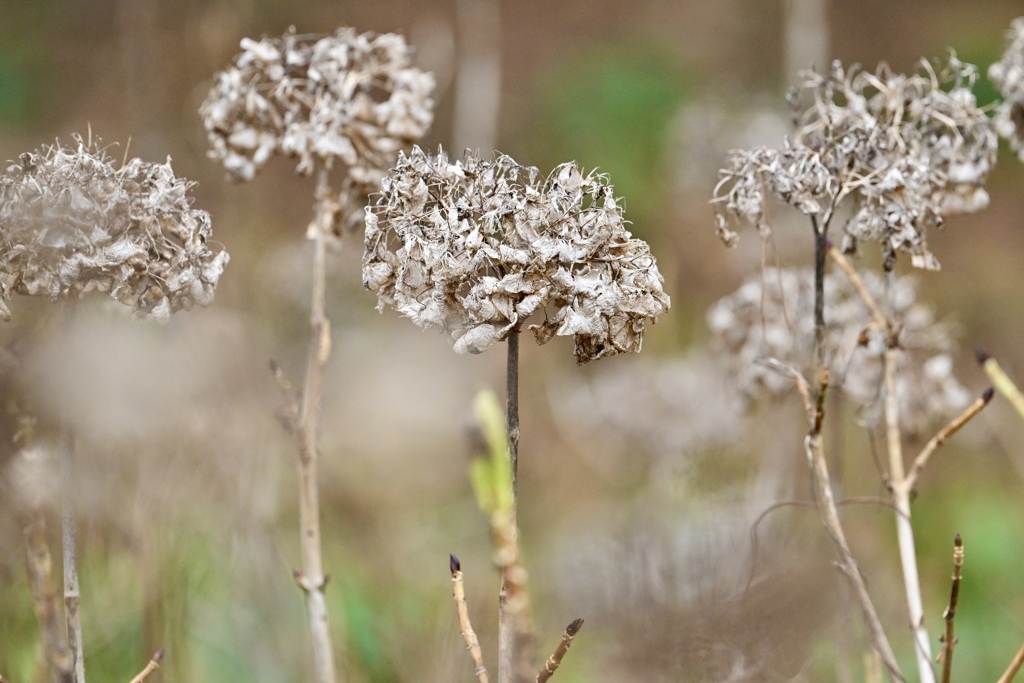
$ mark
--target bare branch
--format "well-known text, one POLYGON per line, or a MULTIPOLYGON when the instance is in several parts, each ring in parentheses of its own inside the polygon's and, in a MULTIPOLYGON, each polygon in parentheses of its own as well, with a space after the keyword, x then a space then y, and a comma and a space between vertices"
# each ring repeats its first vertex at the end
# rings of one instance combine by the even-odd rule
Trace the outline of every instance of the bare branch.
POLYGON ((880 330, 889 330, 889 323, 887 318, 882 312, 875 299, 868 290, 863 280, 846 258, 834 245, 830 245, 828 249, 829 256, 844 273, 847 277, 868 308, 874 323, 880 330))
POLYGON ((924 623, 924 616, 910 508, 910 487, 903 460, 899 399, 896 388, 896 375, 899 351, 896 332, 892 323, 882 312, 877 302, 846 258, 835 246, 830 246, 829 255, 847 277, 870 311, 874 325, 887 334, 886 346, 883 356, 884 390, 884 408, 889 466, 889 482, 897 512, 896 517, 897 535, 910 623, 913 634, 918 666, 922 683, 934 683, 935 672, 932 668, 930 638, 924 623))
POLYGON ((584 622, 583 618, 577 618, 568 625, 564 632, 560 643, 535 678, 536 683, 544 683, 554 674, 571 645, 572 641, 581 628, 584 622))
POLYGON ((939 658, 942 665, 941 683, 950 683, 953 649, 957 642, 954 636, 954 620, 958 603, 959 590, 962 574, 962 567, 964 560, 964 551, 960 535, 957 534, 954 541, 953 569, 950 599, 943 616, 946 626, 939 658))
POLYGON ((993 389, 989 388, 959 415, 952 420, 935 435, 925 446, 915 460, 906 477, 906 485, 909 490, 913 491, 916 487, 921 472, 928 463, 933 453, 970 420, 989 404, 993 396, 993 389))
POLYGON ((1024 646, 1019 650, 1016 654, 1007 669, 997 682, 998 683, 1010 683, 1016 674, 1024 663, 1024 646))
MULTIPOLYGON (((804 398, 810 426, 804 445, 822 521, 837 547, 840 556, 839 567, 852 584, 872 643, 891 679, 896 682, 904 681, 874 605, 867 590, 866 584, 846 539, 839 517, 821 437, 822 409, 824 398, 828 385, 828 370, 822 370, 816 399, 812 402, 810 393, 806 386, 800 391, 804 398)), ((798 373, 797 378, 798 384, 804 380, 798 373)))
POLYGON ((77 517, 73 492, 76 488, 74 469, 74 441, 67 426, 62 423, 61 432, 61 477, 62 499, 62 542, 65 618, 68 643, 73 660, 73 683, 85 683, 83 643, 80 608, 80 598, 77 563, 77 517))
POLYGON ((477 637, 471 625, 465 596, 465 592, 460 562, 454 554, 450 554, 450 568, 453 586, 453 596, 455 600, 461 633, 475 667, 475 674, 479 683, 488 683, 489 679, 483 661, 481 648, 477 637))
POLYGON ((977 359, 997 390, 1006 398, 1020 415, 1024 419, 1024 396, 1013 381, 1005 372, 994 358, 985 351, 980 349, 976 353, 977 359))
POLYGON ((904 471, 898 397, 896 389, 896 371, 898 350, 892 342, 884 353, 885 397, 885 414, 890 484, 898 513, 896 517, 897 535, 910 623, 914 640, 920 676, 922 683, 934 683, 935 677, 931 662, 932 658, 930 640, 925 624, 913 529, 910 516, 910 489, 904 471))
POLYGON ((24 528, 26 547, 26 565, 44 652, 47 661, 56 678, 63 683, 71 683, 74 663, 72 655, 64 636, 61 632, 59 606, 52 576, 52 562, 46 535, 45 518, 38 510, 32 513, 24 528))
POLYGON ((160 647, 154 654, 143 670, 132 679, 130 683, 141 683, 154 671, 158 668, 164 656, 164 649, 160 647))
MULTIPOLYGON (((326 316, 326 246, 334 209, 329 190, 327 169, 320 168, 316 189, 317 213, 310 231, 314 245, 313 276, 310 319, 310 337, 301 403, 296 411, 294 403, 288 408, 296 418, 296 432, 299 444, 300 530, 302 569, 296 576, 305 593, 309 623, 312 638, 316 683, 333 683, 337 680, 331 627, 324 589, 326 578, 323 567, 317 466, 319 457, 320 404, 324 371, 331 347, 329 322, 326 316)), ((295 394, 287 391, 288 385, 279 378, 278 382, 286 396, 295 394)))

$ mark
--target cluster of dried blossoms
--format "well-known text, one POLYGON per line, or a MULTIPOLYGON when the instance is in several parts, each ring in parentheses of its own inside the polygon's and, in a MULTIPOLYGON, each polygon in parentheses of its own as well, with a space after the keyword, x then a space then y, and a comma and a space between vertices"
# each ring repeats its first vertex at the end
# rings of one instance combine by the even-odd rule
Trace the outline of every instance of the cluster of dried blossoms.
POLYGON ((90 291, 100 291, 133 308, 135 315, 165 322, 174 311, 211 303, 215 288, 229 257, 225 250, 214 251, 208 243, 211 234, 210 217, 205 211, 194 209, 188 193, 193 183, 175 176, 169 163, 157 164, 132 159, 118 169, 102 149, 76 138, 76 147, 54 146, 23 155, 0 176, 0 318, 9 319, 11 313, 4 302, 13 294, 40 295, 56 298, 79 296, 90 291))
POLYGON ((319 164, 329 169, 337 159, 348 168, 344 189, 355 196, 373 191, 402 148, 420 139, 432 123, 434 77, 411 65, 412 51, 401 36, 392 34, 357 33, 353 28, 339 28, 334 35, 297 35, 292 31, 279 38, 244 39, 233 67, 217 74, 214 85, 200 110, 212 149, 209 155, 222 163, 234 179, 251 180, 274 152, 299 158, 297 172, 309 175, 319 164))
MULTIPOLYGON (((793 390, 793 377, 786 374, 786 368, 812 379, 815 366, 813 270, 808 269, 769 269, 746 280, 736 292, 718 301, 708 312, 708 322, 738 390, 751 401, 763 392, 779 395, 793 390)), ((901 406, 901 416, 910 432, 923 432, 936 421, 947 419, 969 404, 970 394, 953 376, 950 352, 953 344, 948 327, 936 321, 932 310, 917 301, 915 282, 909 277, 895 279, 891 292, 887 292, 883 279, 869 271, 862 276, 868 291, 878 301, 888 301, 902 351, 897 374, 897 392, 901 406)), ((833 385, 840 385, 844 393, 865 410, 866 418, 872 421, 879 416, 887 332, 874 325, 868 308, 844 274, 831 272, 825 279, 825 309, 827 313, 823 343, 833 385)))
POLYGON ((650 360, 628 365, 610 365, 587 377, 569 376, 551 387, 551 408, 574 443, 599 443, 613 453, 631 453, 632 457, 643 456, 677 462, 678 457, 693 455, 732 442, 744 428, 743 419, 735 395, 721 389, 727 380, 722 368, 704 351, 683 357, 650 360))
POLYGON ((574 162, 559 166, 547 178, 503 155, 488 161, 468 152, 463 161, 451 162, 443 153, 433 156, 416 147, 410 155, 401 154, 398 164, 385 179, 375 203, 367 208, 363 282, 379 298, 378 309, 389 303, 424 329, 435 325, 451 335, 457 352, 479 353, 517 329, 534 313, 544 309, 544 322, 530 327, 541 345, 557 335, 574 337, 576 362, 582 363, 619 352, 640 350, 646 321, 653 321, 670 306, 658 268, 646 242, 632 238, 624 226, 622 210, 605 176, 594 174, 583 176, 574 162))
POLYGON ((796 129, 782 149, 763 148, 734 151, 715 191, 718 233, 726 243, 733 244, 738 236, 729 228, 729 216, 751 223, 764 235, 770 233, 767 202, 769 196, 790 205, 811 218, 819 229, 826 229, 843 200, 849 198, 849 213, 843 226, 843 249, 851 252, 862 239, 880 242, 890 263, 899 250, 910 254, 914 266, 935 269, 939 266, 926 243, 926 230, 941 225, 946 215, 978 210, 987 206, 988 196, 982 186, 996 159, 997 143, 992 126, 970 90, 977 77, 976 68, 953 57, 937 72, 926 60, 913 75, 894 74, 884 64, 872 73, 834 63, 828 75, 804 71, 801 82, 790 92, 796 129))
POLYGON ((1024 162, 1024 18, 1018 18, 1012 24, 1008 33, 1009 45, 999 61, 991 65, 988 73, 991 80, 1005 97, 996 110, 994 124, 998 134, 1008 140, 1014 152, 1024 162))

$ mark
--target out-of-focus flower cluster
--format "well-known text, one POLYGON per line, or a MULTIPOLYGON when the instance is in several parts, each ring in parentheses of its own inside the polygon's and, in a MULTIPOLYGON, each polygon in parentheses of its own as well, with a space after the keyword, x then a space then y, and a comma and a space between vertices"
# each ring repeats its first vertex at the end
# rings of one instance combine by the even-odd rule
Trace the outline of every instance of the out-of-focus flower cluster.
MULTIPOLYGON (((708 312, 707 320, 738 391, 750 401, 765 393, 777 395, 794 389, 794 379, 771 360, 811 378, 814 366, 814 274, 812 269, 767 269, 763 274, 748 278, 736 292, 718 301, 708 312)), ((896 387, 905 428, 919 434, 936 421, 950 418, 969 403, 970 395, 953 375, 951 352, 953 344, 948 326, 937 322, 931 309, 917 301, 916 286, 911 277, 896 278, 893 289, 887 296, 883 279, 871 272, 863 273, 864 284, 875 299, 891 301, 890 315, 896 326, 900 348, 896 387)), ((843 274, 828 273, 824 285, 826 320, 823 343, 833 386, 839 386, 863 411, 870 423, 879 417, 886 332, 874 326, 867 306, 843 274)))
POLYGON ((843 200, 850 198, 849 215, 845 218, 843 248, 852 252, 860 240, 880 241, 889 260, 899 251, 909 252, 914 266, 937 270, 938 263, 925 242, 927 228, 940 226, 946 215, 979 210, 989 203, 983 184, 996 159, 996 136, 985 113, 978 107, 971 89, 977 77, 976 68, 953 57, 938 71, 927 61, 912 75, 893 74, 884 63, 873 74, 835 62, 827 76, 809 70, 789 95, 796 128, 782 149, 764 148, 733 151, 715 192, 717 233, 730 246, 738 237, 730 228, 729 216, 753 224, 764 236, 770 232, 767 201, 771 197, 797 208, 823 228, 829 224, 843 200))
POLYGON ((310 174, 319 162, 329 169, 337 158, 348 168, 348 182, 360 187, 375 187, 402 147, 420 139, 433 120, 433 77, 411 65, 412 51, 401 36, 392 34, 357 33, 353 28, 339 28, 334 35, 298 35, 293 30, 279 38, 244 39, 233 67, 217 74, 215 84, 200 109, 212 148, 210 157, 220 160, 234 178, 250 181, 274 152, 299 158, 298 173, 310 174))
POLYGON ((629 453, 631 457, 642 454, 659 459, 676 459, 680 456, 732 443, 744 427, 740 406, 734 395, 721 389, 726 378, 720 366, 705 353, 696 353, 684 358, 658 359, 639 364, 612 365, 589 377, 568 376, 550 385, 552 409, 574 443, 595 440, 618 455, 629 453))
POLYGON ((989 77, 1005 98, 996 109, 994 121, 995 128, 999 135, 1008 140, 1011 147, 1020 159, 1024 162, 1024 16, 1013 22, 1008 33, 1008 47, 999 61, 989 67, 989 77))
POLYGON ((191 208, 190 182, 175 176, 169 162, 156 164, 133 159, 117 169, 104 151, 77 138, 75 147, 54 146, 23 155, 0 176, 0 318, 11 318, 5 301, 15 294, 67 297, 98 290, 133 308, 135 315, 165 322, 174 311, 212 303, 215 287, 229 258, 226 250, 213 251, 208 243, 212 231, 208 212, 191 208))
POLYGON ((530 327, 541 345, 556 335, 574 337, 576 361, 580 363, 626 351, 639 352, 647 320, 653 321, 671 305, 654 258, 645 242, 632 238, 624 226, 622 210, 606 177, 595 173, 583 176, 574 162, 561 165, 544 179, 535 168, 522 166, 503 154, 488 162, 469 152, 462 161, 450 162, 443 152, 435 156, 415 148, 410 155, 401 154, 397 167, 385 178, 377 202, 367 207, 363 283, 379 297, 378 310, 388 303, 422 327, 437 326, 452 336, 457 353, 479 353, 506 336, 537 311, 544 310, 544 322, 530 327))

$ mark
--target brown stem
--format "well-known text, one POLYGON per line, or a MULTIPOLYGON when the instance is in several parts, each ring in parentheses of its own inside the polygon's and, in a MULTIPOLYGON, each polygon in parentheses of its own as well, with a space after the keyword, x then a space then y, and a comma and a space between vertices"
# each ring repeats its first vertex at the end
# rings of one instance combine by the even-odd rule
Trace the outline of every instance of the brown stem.
POLYGON ((815 293, 814 308, 815 336, 814 340, 815 356, 820 367, 824 367, 825 363, 823 346, 825 326, 824 315, 824 283, 827 246, 827 225, 819 225, 817 219, 812 215, 811 220, 814 231, 815 243, 815 276, 814 289, 815 293))
POLYGON ((151 673, 157 669, 164 656, 164 649, 160 647, 154 654, 143 670, 132 679, 130 683, 142 683, 151 673))
POLYGON ((74 660, 60 627, 60 610, 52 575, 52 562, 46 535, 45 518, 38 509, 31 512, 24 528, 26 547, 26 566, 42 642, 46 659, 56 679, 62 683, 71 683, 73 674, 74 660))
POLYGON ((61 445, 62 517, 62 538, 65 617, 68 644, 73 660, 73 682, 78 683, 85 683, 79 586, 77 566, 77 518, 73 493, 75 489, 74 464, 74 443, 66 424, 62 424, 61 445))
POLYGON ((884 354, 885 392, 885 414, 890 484, 896 509, 897 538, 904 580, 904 584, 911 630, 914 642, 921 683, 934 683, 935 674, 931 664, 931 650, 930 637, 924 623, 923 605, 916 556, 916 548, 910 510, 910 489, 904 471, 900 428, 899 401, 896 391, 896 370, 898 350, 891 339, 884 354))
POLYGON ((957 534, 954 541, 954 565, 950 598, 948 606, 943 615, 946 627, 942 642, 940 657, 942 665, 941 679, 942 683, 950 683, 953 649, 956 643, 954 635, 954 620, 958 604, 958 597, 962 574, 962 567, 964 560, 964 552, 962 542, 959 534, 957 534))
POLYGON ((896 376, 899 348, 894 326, 868 291, 862 280, 843 255, 833 247, 828 254, 846 275, 870 311, 875 325, 886 333, 886 349, 883 356, 884 386, 884 409, 889 469, 889 482, 896 510, 897 536, 910 624, 921 683, 935 683, 935 673, 932 667, 930 637, 925 626, 913 528, 911 521, 910 496, 913 482, 905 473, 902 445, 899 401, 896 389, 896 376))
POLYGON ((583 618, 577 618, 567 626, 564 632, 560 643, 556 649, 546 662, 544 666, 536 676, 535 683, 544 683, 554 674, 571 645, 572 641, 581 628, 584 622, 583 618))
POLYGON ((508 526, 505 542, 509 550, 507 554, 512 560, 502 564, 502 582, 499 597, 498 671, 498 683, 526 683, 533 677, 534 665, 534 646, 532 630, 530 626, 528 593, 526 587, 526 573, 519 561, 520 555, 518 545, 518 452, 520 427, 519 420, 519 353, 520 331, 518 327, 510 331, 507 338, 506 415, 506 428, 508 436, 508 449, 512 475, 512 504, 510 518, 502 524, 508 526))
POLYGON ((824 400, 828 385, 828 370, 822 369, 817 394, 814 401, 805 379, 799 373, 793 372, 809 421, 809 428, 805 443, 805 447, 816 499, 823 524, 833 540, 839 553, 839 567, 851 583, 874 649, 881 659, 892 681, 902 683, 904 679, 899 669, 895 656, 869 594, 862 574, 845 537, 834 496, 821 434, 824 400))
POLYGON ((465 596, 465 591, 460 562, 454 554, 450 554, 450 568, 453 585, 453 595, 456 605, 461 634, 466 645, 475 668, 475 674, 479 683, 489 683, 489 678, 483 660, 480 644, 471 624, 465 596))
POLYGON ((998 679, 997 683, 1010 683, 1024 663, 1024 646, 1022 646, 1015 655, 1009 666, 1002 676, 998 679))
POLYGON ((296 579, 305 594, 313 648, 315 683, 336 683, 336 674, 331 629, 324 589, 327 580, 323 569, 317 468, 319 456, 319 426, 323 376, 331 345, 329 323, 325 311, 326 287, 326 246, 332 213, 330 205, 327 170, 321 169, 318 176, 317 191, 317 214, 311 229, 314 248, 310 325, 310 338, 304 384, 296 429, 299 441, 300 531, 302 570, 296 574, 296 579))
POLYGON ((939 431, 925 446, 915 459, 906 477, 906 487, 912 492, 916 487, 919 476, 936 450, 942 445, 970 420, 989 404, 993 396, 993 388, 986 391, 960 414, 939 431))

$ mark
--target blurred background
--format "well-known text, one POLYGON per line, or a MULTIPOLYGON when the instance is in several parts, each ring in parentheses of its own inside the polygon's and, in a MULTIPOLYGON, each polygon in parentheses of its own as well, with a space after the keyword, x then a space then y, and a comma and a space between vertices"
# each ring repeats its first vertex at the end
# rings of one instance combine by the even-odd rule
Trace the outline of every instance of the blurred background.
MULTIPOLYGON (((1004 49, 1004 33, 1022 8, 1013 0, 866 0, 557 2, 480 0, 359 2, 200 0, 0 1, 0 156, 4 159, 86 131, 132 156, 159 162, 170 156, 176 173, 196 181, 195 205, 212 213, 215 237, 232 255, 212 308, 177 314, 167 327, 132 322, 123 310, 99 301, 85 306, 67 337, 54 336, 43 302, 17 301, 14 321, 1 327, 3 400, 37 414, 38 450, 0 455, 0 673, 14 683, 47 681, 25 568, 21 523, 14 504, 25 477, 44 484, 55 573, 60 576, 54 426, 62 410, 78 437, 81 579, 87 676, 94 680, 129 680, 161 646, 168 654, 149 681, 302 681, 310 672, 309 640, 302 597, 290 574, 299 559, 294 443, 280 425, 280 396, 266 366, 273 357, 298 384, 306 351, 311 247, 303 238, 313 210, 313 181, 295 176, 292 160, 276 159, 251 184, 233 185, 209 159, 198 107, 245 37, 354 28, 404 34, 437 80, 435 123, 423 146, 495 148, 544 171, 571 158, 610 174, 637 236, 651 243, 674 306, 648 333, 643 353, 575 367, 570 340, 522 344, 520 524, 541 653, 553 650, 565 625, 580 615, 587 621, 557 676, 560 681, 766 681, 862 679, 862 627, 833 563, 834 547, 810 508, 785 506, 758 520, 777 500, 811 500, 803 451, 804 423, 797 397, 740 415, 711 366, 704 312, 760 267, 761 242, 747 229, 737 250, 726 250, 715 237, 709 198, 729 148, 781 144, 789 122, 783 95, 800 69, 836 58, 871 69, 883 59, 899 72, 952 49, 984 72, 1004 49)), ((456 357, 443 335, 421 331, 389 310, 380 316, 360 282, 361 243, 352 238, 332 260, 328 299, 334 339, 324 398, 322 501, 328 591, 342 665, 350 681, 469 681, 473 676, 452 605, 447 553, 461 557, 473 619, 489 666, 494 667, 498 584, 486 520, 477 508, 467 478, 471 401, 480 388, 503 391, 505 356, 500 345, 480 356, 456 357)), ((999 676, 1024 638, 1024 475, 1023 424, 999 399, 937 455, 923 477, 914 510, 928 624, 937 639, 948 594, 954 534, 964 537, 967 561, 957 626, 956 668, 980 680, 999 676)), ((1023 168, 1003 147, 986 212, 953 218, 929 241, 944 270, 918 274, 919 296, 958 332, 957 373, 972 393, 988 386, 972 351, 983 345, 1018 379, 1024 379, 1023 168)), ((901 662, 913 671, 891 509, 876 504, 843 508, 848 531, 901 662)), ((844 496, 885 496, 872 440, 838 409, 832 451, 844 496)), ((797 224, 777 237, 782 263, 811 263, 811 233, 797 224)), ((975 90, 983 103, 997 96, 984 76, 975 90)))

